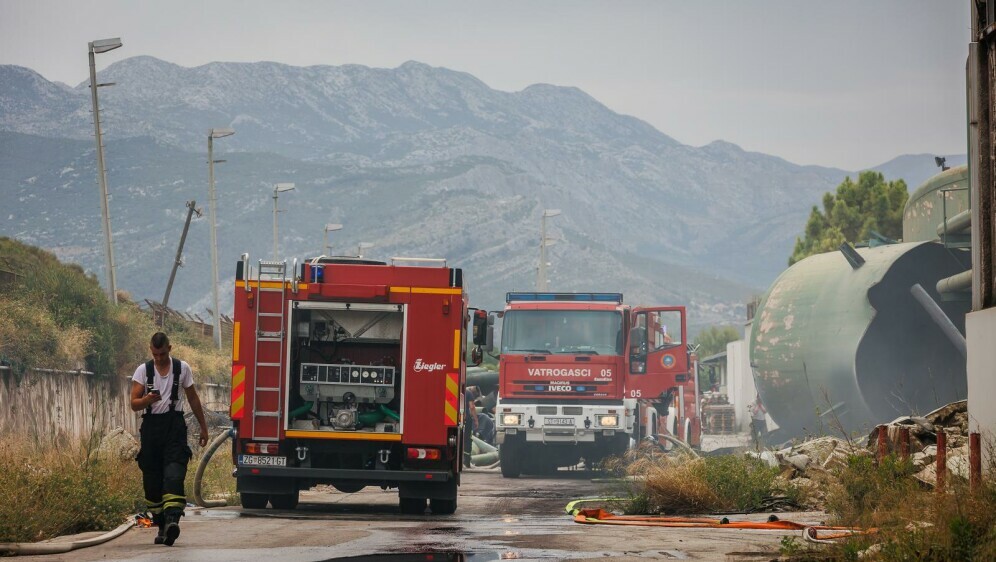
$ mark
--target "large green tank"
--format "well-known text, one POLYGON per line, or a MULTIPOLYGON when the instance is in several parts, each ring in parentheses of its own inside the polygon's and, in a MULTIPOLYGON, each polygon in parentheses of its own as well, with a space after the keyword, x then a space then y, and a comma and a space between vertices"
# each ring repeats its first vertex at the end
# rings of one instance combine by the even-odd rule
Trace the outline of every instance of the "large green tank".
POLYGON ((958 214, 969 209, 968 171, 967 166, 958 166, 933 176, 916 189, 908 199, 903 214, 903 242, 909 242, 938 240, 937 228, 945 219, 949 220, 958 214))
POLYGON ((758 391, 770 415, 788 437, 839 432, 838 423, 848 433, 866 433, 870 427, 910 413, 923 413, 966 396, 965 360, 911 294, 911 287, 919 283, 963 332, 968 302, 941 302, 934 285, 938 280, 966 270, 962 253, 952 253, 937 242, 918 242, 856 249, 865 262, 855 269, 840 251, 811 256, 789 267, 773 284, 760 303, 751 328, 750 356, 758 391))

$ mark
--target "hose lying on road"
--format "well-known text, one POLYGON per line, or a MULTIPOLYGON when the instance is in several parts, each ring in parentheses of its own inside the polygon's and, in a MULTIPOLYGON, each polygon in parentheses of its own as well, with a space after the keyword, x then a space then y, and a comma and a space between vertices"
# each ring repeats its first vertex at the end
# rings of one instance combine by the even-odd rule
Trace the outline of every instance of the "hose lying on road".
POLYGON ((811 525, 785 520, 772 516, 766 522, 750 521, 732 521, 725 517, 718 519, 695 517, 685 517, 638 515, 622 516, 597 508, 591 509, 575 508, 580 502, 598 501, 590 499, 573 501, 567 505, 566 510, 573 515, 575 523, 596 524, 690 528, 716 528, 766 530, 790 530, 801 531, 806 540, 819 543, 830 543, 836 540, 857 535, 878 533, 876 528, 862 529, 858 528, 811 525))
POLYGON ((203 474, 210 459, 214 453, 227 438, 234 437, 235 433, 234 428, 226 428, 223 432, 216 436, 203 453, 195 474, 193 486, 193 498, 195 504, 204 507, 222 507, 227 505, 227 500, 205 500, 202 495, 201 488, 203 474))
POLYGON ((97 537, 69 542, 16 543, 0 543, 0 554, 27 555, 38 555, 63 553, 82 548, 98 545, 113 539, 123 534, 135 524, 130 520, 113 530, 97 537))

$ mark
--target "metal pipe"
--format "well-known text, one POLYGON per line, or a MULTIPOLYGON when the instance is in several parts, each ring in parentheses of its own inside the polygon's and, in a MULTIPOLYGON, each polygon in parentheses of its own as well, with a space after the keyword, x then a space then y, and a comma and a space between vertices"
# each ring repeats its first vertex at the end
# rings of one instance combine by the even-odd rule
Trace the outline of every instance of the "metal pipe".
POLYGON ((940 280, 936 283, 935 287, 938 293, 945 294, 967 291, 971 289, 973 274, 971 269, 963 272, 940 280))
POLYGON ((937 226, 936 231, 939 236, 958 234, 971 227, 971 209, 961 212, 943 222, 937 226))
POLYGON ((938 428, 937 434, 936 473, 936 484, 935 489, 940 491, 944 488, 946 477, 946 434, 943 428, 938 428))
POLYGON ((878 463, 881 463, 887 455, 887 436, 888 428, 884 425, 879 425, 877 429, 877 452, 876 459, 878 463))
POLYGON ((188 212, 173 266, 163 300, 163 308, 167 307, 173 283, 175 279, 177 268, 181 265, 182 253, 192 216, 195 211, 196 200, 187 201, 188 212))
POLYGON ((981 483, 981 445, 979 432, 970 432, 969 449, 970 481, 970 486, 972 490, 977 490, 981 483))
POLYGON ((920 304, 934 322, 963 357, 967 359, 967 350, 965 338, 947 316, 941 308, 927 292, 918 284, 914 284, 910 290, 912 295, 920 304))

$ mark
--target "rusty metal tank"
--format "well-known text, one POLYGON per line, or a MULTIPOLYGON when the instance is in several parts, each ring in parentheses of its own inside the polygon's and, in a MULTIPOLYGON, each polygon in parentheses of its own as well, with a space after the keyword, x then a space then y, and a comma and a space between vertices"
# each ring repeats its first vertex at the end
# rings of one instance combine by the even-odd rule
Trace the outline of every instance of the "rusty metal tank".
POLYGON ((929 241, 938 239, 937 226, 970 208, 968 174, 967 166, 958 166, 931 177, 914 191, 907 200, 903 215, 903 242, 929 241))
POLYGON ((870 427, 910 413, 923 413, 966 396, 965 360, 910 293, 916 283, 923 287, 963 333, 967 302, 942 302, 935 288, 938 280, 965 271, 964 254, 950 251, 937 242, 916 242, 856 249, 863 264, 854 268, 840 251, 807 257, 782 273, 763 298, 754 317, 749 346, 756 386, 765 406, 785 437, 844 432, 865 435, 870 427))

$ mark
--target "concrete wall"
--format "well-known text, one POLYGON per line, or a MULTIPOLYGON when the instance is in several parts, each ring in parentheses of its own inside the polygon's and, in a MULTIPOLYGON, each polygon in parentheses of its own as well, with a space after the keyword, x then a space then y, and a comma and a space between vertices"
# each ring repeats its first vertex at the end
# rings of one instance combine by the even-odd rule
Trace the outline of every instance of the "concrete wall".
POLYGON ((966 317, 967 347, 968 352, 967 363, 969 428, 971 432, 980 432, 983 452, 983 466, 985 470, 992 466, 993 450, 996 446, 996 410, 993 406, 993 396, 996 396, 996 345, 996 307, 970 313, 966 317))
MULTIPOLYGON (((4 368, 0 370, 0 434, 44 438, 61 435, 73 438, 81 437, 119 427, 136 435, 140 422, 140 413, 132 412, 129 405, 130 378, 97 376, 67 372, 44 372, 30 371, 23 375, 16 375, 10 369, 4 368)), ((205 408, 227 413, 231 393, 226 386, 197 384, 198 393, 205 408)))

